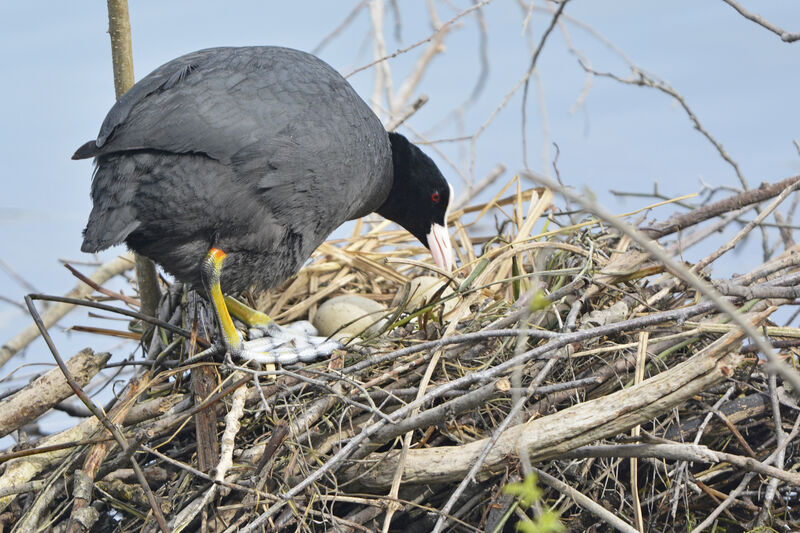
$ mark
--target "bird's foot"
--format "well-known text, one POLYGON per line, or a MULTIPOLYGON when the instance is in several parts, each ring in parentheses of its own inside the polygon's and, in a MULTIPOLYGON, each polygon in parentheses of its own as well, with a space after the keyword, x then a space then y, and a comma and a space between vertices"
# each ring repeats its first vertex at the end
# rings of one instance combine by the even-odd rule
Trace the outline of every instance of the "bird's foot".
POLYGON ((270 365, 277 363, 288 364, 299 362, 311 362, 321 357, 331 355, 333 350, 342 346, 339 342, 317 336, 317 330, 307 321, 295 322, 284 327, 280 326, 266 314, 255 310, 231 297, 224 297, 224 307, 250 327, 248 333, 249 341, 243 341, 238 338, 227 344, 233 356, 270 365))
POLYGON ((308 321, 298 321, 282 327, 273 322, 262 325, 257 325, 249 329, 249 336, 250 340, 241 342, 237 348, 232 350, 232 354, 236 357, 267 364, 291 364, 299 362, 311 362, 319 358, 331 355, 334 350, 342 347, 341 342, 316 335, 317 331, 308 321))

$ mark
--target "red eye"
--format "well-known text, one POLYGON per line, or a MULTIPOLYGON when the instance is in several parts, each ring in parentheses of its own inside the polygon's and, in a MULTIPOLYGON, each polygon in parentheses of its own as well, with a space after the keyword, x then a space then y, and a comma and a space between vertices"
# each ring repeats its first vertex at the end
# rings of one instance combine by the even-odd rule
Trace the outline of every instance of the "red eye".
POLYGON ((433 203, 438 203, 440 200, 440 196, 439 192, 434 192, 433 194, 432 192, 431 198, 433 203))

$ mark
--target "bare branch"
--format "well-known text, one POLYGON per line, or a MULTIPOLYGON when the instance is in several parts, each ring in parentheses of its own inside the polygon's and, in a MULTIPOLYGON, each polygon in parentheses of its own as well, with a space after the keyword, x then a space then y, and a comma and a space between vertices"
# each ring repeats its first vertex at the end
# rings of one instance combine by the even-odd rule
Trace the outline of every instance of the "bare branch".
POLYGON ((631 526, 619 517, 613 512, 608 510, 589 497, 576 490, 560 480, 539 469, 534 469, 541 481, 549 486, 571 498, 580 506, 621 532, 626 533, 639 533, 637 529, 631 526))
POLYGON ((394 53, 380 57, 374 61, 355 70, 347 74, 344 78, 348 78, 379 63, 386 61, 411 50, 434 39, 439 32, 447 31, 452 23, 459 19, 491 2, 493 0, 483 0, 461 12, 446 22, 437 30, 432 34, 425 38, 405 48, 396 50, 394 53))
POLYGON ((563 0, 559 5, 552 17, 550 23, 542 35, 538 45, 532 55, 529 67, 525 77, 522 102, 522 122, 521 120, 523 164, 528 169, 527 159, 526 138, 526 117, 527 99, 530 77, 533 73, 538 59, 549 35, 555 27, 565 7, 569 0, 563 0))
POLYGON ((656 239, 686 228, 703 221, 743 207, 755 204, 774 197, 778 195, 787 188, 792 186, 800 180, 800 176, 794 176, 773 184, 765 184, 757 189, 753 189, 739 193, 730 197, 685 213, 674 215, 664 222, 652 228, 642 228, 643 232, 650 237, 656 239))
MULTIPOLYGON (((29 325, 17 335, 0 347, 0 367, 4 364, 15 354, 24 348, 40 335, 39 329, 34 325, 29 325)), ((96 283, 101 284, 113 277, 133 267, 133 263, 131 255, 116 258, 97 269, 90 275, 90 279, 96 283)), ((62 303, 49 307, 42 315, 42 320, 46 328, 51 327, 70 311, 75 308, 73 303, 62 303)), ((66 296, 79 299, 84 298, 93 292, 93 288, 80 281, 66 296)))
POLYGON ((649 87, 654 88, 673 97, 682 107, 692 122, 696 130, 700 132, 716 149, 722 158, 731 165, 734 170, 736 175, 744 189, 749 188, 746 180, 741 171, 737 162, 733 160, 724 148, 705 128, 691 109, 683 96, 675 89, 662 80, 657 80, 650 77, 637 67, 632 67, 633 73, 633 77, 629 78, 622 78, 612 73, 602 73, 594 70, 579 60, 579 64, 588 72, 590 72, 597 76, 607 77, 626 84, 649 87))
POLYGON ((800 33, 791 33, 766 20, 758 14, 755 14, 748 11, 735 0, 722 0, 732 7, 744 17, 758 24, 776 34, 785 42, 790 43, 800 40, 800 33))
POLYGON ((342 22, 320 41, 320 43, 312 50, 312 54, 317 55, 337 36, 348 26, 350 25, 366 4, 368 0, 361 0, 345 18, 342 22))

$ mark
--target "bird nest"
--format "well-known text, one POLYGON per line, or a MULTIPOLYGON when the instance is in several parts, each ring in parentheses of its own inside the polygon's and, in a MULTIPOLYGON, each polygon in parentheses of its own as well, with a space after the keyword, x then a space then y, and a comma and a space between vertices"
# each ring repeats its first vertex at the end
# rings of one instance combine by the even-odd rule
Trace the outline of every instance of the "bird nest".
MULTIPOLYGON (((757 522, 793 530, 800 527, 794 508, 800 476, 792 468, 800 419, 790 385, 800 329, 775 325, 794 318, 800 255, 789 237, 783 252, 744 273, 723 279, 712 278, 709 268, 784 199, 800 178, 793 178, 651 223, 632 215, 640 230, 632 234, 579 212, 558 212, 550 189, 506 190, 489 202, 452 213, 450 222, 460 269, 436 290, 412 305, 411 280, 436 270, 426 263, 426 252, 406 233, 381 222, 359 221, 349 238, 323 244, 306 267, 279 288, 254 297, 253 302, 281 323, 315 316, 321 303, 339 294, 356 294, 383 304, 386 309, 362 335, 347 335, 345 345, 326 360, 268 370, 201 351, 215 334, 198 301, 176 284, 167 288, 153 328, 117 334, 140 338, 142 351, 106 411, 98 410, 67 430, 5 452, 0 479, 1 521, 6 527, 82 531, 156 531, 161 529, 199 531, 354 531, 395 530, 512 531, 514 526, 582 530, 678 531, 715 522, 734 529, 757 522), (697 241, 706 243, 750 208, 777 196, 740 234, 692 265, 703 288, 644 247, 642 233, 660 244, 665 257, 672 257, 697 241), (714 298, 723 299, 764 337, 750 338, 714 298), (764 338, 775 353, 763 353, 764 338)), ((34 420, 71 392, 58 369, 4 400, 4 435, 34 420), (43 401, 45 394, 60 390, 61 397, 43 401)), ((84 350, 64 364, 79 391, 107 364, 108 356, 84 350)))

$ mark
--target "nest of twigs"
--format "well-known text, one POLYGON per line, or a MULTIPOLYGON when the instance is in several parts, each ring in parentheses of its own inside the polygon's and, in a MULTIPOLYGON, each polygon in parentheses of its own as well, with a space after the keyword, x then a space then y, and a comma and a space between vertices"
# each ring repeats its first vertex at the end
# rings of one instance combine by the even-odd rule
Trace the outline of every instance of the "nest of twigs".
MULTIPOLYGON (((452 213, 451 225, 460 268, 444 291, 420 307, 409 308, 403 291, 410 279, 430 272, 425 251, 406 234, 380 223, 359 222, 351 238, 322 245, 309 265, 281 287, 255 298, 255 303, 280 323, 314 316, 320 303, 337 294, 355 293, 388 305, 379 332, 352 339, 330 359, 268 371, 201 351, 214 334, 196 300, 176 285, 165 291, 155 328, 123 334, 141 338, 143 353, 105 413, 90 414, 71 429, 5 452, 0 479, 1 522, 7 530, 110 531, 326 531, 515 531, 515 527, 578 531, 679 531, 716 524, 728 531, 763 525, 782 531, 799 529, 794 492, 800 476, 793 468, 800 417, 789 385, 800 329, 776 325, 775 311, 795 305, 800 256, 789 238, 784 251, 750 271, 722 281, 708 274, 718 252, 692 267, 769 340, 775 353, 767 354, 714 302, 628 236, 595 219, 557 212, 549 189, 520 191, 518 186, 488 203, 452 213)), ((786 194, 798 177, 673 216, 662 223, 639 222, 640 229, 671 255, 736 221, 730 213, 786 194)), ((72 392, 57 369, 4 400, 2 426, 4 436, 33 421, 72 392)), ((85 349, 68 363, 75 387, 84 387, 108 360, 85 349)), ((19 350, 15 339, 5 348, 19 350)))

